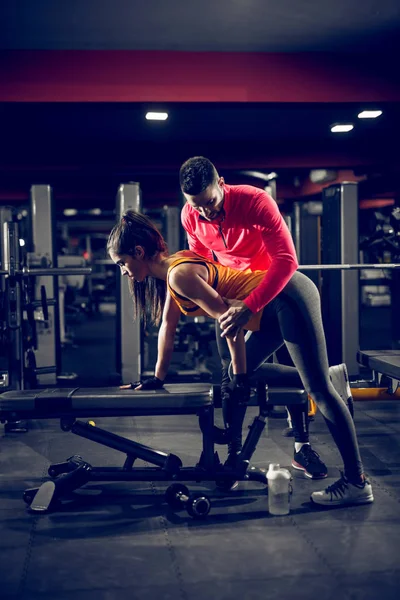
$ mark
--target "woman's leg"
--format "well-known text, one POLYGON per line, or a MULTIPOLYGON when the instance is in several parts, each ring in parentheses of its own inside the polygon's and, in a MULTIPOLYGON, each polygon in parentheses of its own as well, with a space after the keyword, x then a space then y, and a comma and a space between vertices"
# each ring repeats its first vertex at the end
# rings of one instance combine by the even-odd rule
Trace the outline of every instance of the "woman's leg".
MULTIPOLYGON (((257 370, 254 380, 263 379, 270 385, 297 387, 302 386, 301 379, 296 368, 264 362, 284 343, 276 315, 272 311, 267 326, 268 336, 263 335, 259 336, 250 332, 246 336, 247 371, 250 376, 257 370)), ((225 426, 232 434, 228 449, 228 454, 233 456, 241 450, 242 444, 242 426, 246 411, 246 406, 234 407, 231 403, 226 389, 230 381, 229 370, 231 358, 226 338, 221 338, 221 330, 216 320, 216 340, 222 368, 221 391, 223 415, 225 426)), ((295 443, 302 444, 309 442, 309 430, 308 407, 303 405, 292 405, 289 410, 295 443)), ((326 476, 326 466, 320 462, 319 477, 326 476)))
POLYGON ((225 427, 228 433, 228 457, 225 466, 234 467, 237 455, 242 451, 242 431, 246 410, 246 405, 238 405, 230 395, 228 387, 230 382, 229 369, 231 357, 228 345, 225 337, 221 337, 221 329, 217 320, 215 325, 217 347, 221 362, 222 377, 221 378, 221 390, 222 412, 225 427))
MULTIPOLYGON (((265 380, 269 385, 275 383, 280 378, 279 384, 291 387, 303 387, 303 383, 296 368, 265 363, 265 360, 284 344, 281 328, 277 315, 274 301, 264 308, 260 332, 249 332, 246 337, 247 371, 253 380, 265 380)), ((327 468, 318 455, 311 447, 309 440, 309 428, 308 403, 287 406, 294 435, 294 453, 293 466, 303 471, 307 477, 314 479, 321 479, 327 477, 327 468)))

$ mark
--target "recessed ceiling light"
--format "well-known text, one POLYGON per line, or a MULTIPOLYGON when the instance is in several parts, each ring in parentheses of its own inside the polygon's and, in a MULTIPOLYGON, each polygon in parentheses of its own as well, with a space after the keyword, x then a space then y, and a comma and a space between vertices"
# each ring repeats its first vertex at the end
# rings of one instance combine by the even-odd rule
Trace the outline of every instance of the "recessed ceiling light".
POLYGON ((168 113, 164 112, 147 112, 146 115, 146 119, 149 120, 154 120, 165 121, 168 117, 168 113))
POLYGON ((338 124, 331 127, 331 132, 336 133, 342 133, 351 131, 354 127, 352 124, 338 124))
POLYGON ((358 114, 358 118, 363 119, 371 119, 379 117, 382 113, 382 111, 380 110, 364 110, 358 114))
POLYGON ((73 216, 77 215, 77 209, 64 209, 63 213, 65 217, 66 216, 73 216))

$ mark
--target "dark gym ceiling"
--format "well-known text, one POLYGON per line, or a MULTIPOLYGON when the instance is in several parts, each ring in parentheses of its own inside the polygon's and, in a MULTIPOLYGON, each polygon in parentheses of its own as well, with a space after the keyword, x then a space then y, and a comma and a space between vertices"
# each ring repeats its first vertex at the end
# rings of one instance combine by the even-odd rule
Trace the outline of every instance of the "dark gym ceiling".
MULTIPOLYGON (((144 113, 152 105, 136 103, 1 103, 2 143, 0 149, 0 201, 21 199, 31 183, 44 182, 53 184, 63 205, 79 204, 100 205, 108 203, 119 182, 137 178, 154 201, 169 202, 177 195, 177 165, 189 154, 203 154, 218 158, 218 164, 230 179, 241 180, 239 169, 260 167, 290 170, 290 178, 310 166, 358 166, 357 156, 368 156, 372 149, 384 165, 398 144, 392 144, 400 127, 398 104, 388 102, 375 107, 385 110, 377 121, 360 123, 352 133, 337 137, 330 133, 330 125, 339 121, 354 121, 360 109, 372 107, 367 104, 300 104, 294 100, 285 104, 219 103, 169 103, 160 107, 168 110, 170 117, 165 123, 150 123, 144 120, 144 113), (330 154, 343 157, 341 164, 318 162, 319 155, 326 157, 330 154), (314 165, 301 158, 311 153, 315 158, 314 165)), ((386 73, 400 48, 400 4, 398 0, 274 0, 204 0, 197 2, 173 0, 71 0, 65 3, 46 0, 3 0, 0 4, 0 51, 40 50, 142 50, 218 52, 347 52, 364 54, 365 60, 380 64, 386 73)), ((398 64, 394 59, 393 77, 398 77, 398 64)))
POLYGON ((339 51, 347 50, 360 51, 399 48, 398 29, 400 25, 400 10, 398 0, 130 0, 70 0, 63 2, 51 0, 3 0, 0 4, 0 49, 111 49, 201 51, 276 52, 339 51))

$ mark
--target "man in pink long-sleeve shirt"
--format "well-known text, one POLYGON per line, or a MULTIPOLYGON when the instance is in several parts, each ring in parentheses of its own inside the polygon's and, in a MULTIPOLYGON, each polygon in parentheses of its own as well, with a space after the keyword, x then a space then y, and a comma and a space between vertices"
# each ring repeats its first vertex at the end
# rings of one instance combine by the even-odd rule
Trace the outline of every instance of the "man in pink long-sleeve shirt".
MULTIPOLYGON (((222 395, 229 382, 229 353, 221 337, 230 336, 234 337, 251 316, 272 302, 286 286, 298 268, 296 253, 291 235, 275 201, 264 191, 256 187, 245 185, 229 186, 219 175, 214 165, 205 157, 193 157, 186 161, 180 169, 180 185, 186 201, 181 214, 182 225, 186 231, 190 250, 238 270, 265 270, 266 274, 260 284, 243 300, 227 300, 228 310, 219 319, 220 331, 217 341, 222 364, 222 395)), ((307 414, 297 406, 289 408, 295 440, 295 454, 293 466, 304 471, 307 476, 314 479, 326 477, 328 469, 312 449, 309 443, 307 414)), ((351 395, 344 366, 331 368, 338 370, 339 375, 335 384, 344 401, 351 395)), ((286 379, 286 385, 303 385, 296 369, 282 368, 282 374, 286 379)), ((241 445, 239 441, 236 448, 230 448, 230 456, 240 450, 241 445)), ((252 356, 249 362, 257 364, 257 357, 252 356)), ((224 421, 229 421, 229 415, 224 421)))
MULTIPOLYGON (((220 321, 225 335, 247 322, 250 313, 257 313, 280 293, 297 269, 298 265, 294 244, 290 233, 275 201, 264 190, 246 185, 230 186, 225 183, 223 178, 216 175, 217 180, 214 186, 209 186, 199 194, 185 194, 185 182, 182 187, 187 201, 181 213, 182 224, 186 231, 190 249, 206 257, 215 259, 225 265, 241 270, 266 270, 266 274, 259 286, 243 301, 235 301, 220 321)), ((188 179, 190 169, 199 169, 202 164, 198 158, 192 159, 192 167, 187 163, 183 171, 188 179)), ((204 168, 210 166, 205 162, 204 168)))

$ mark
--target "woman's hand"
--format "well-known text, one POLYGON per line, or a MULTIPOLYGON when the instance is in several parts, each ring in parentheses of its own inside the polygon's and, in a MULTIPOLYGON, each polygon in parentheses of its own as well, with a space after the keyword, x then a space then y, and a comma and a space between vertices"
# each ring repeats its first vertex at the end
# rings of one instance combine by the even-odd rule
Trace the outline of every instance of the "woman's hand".
POLYGON ((146 390, 157 390, 162 388, 165 382, 157 377, 153 376, 142 381, 134 382, 124 385, 120 386, 120 389, 131 389, 135 391, 146 390))

